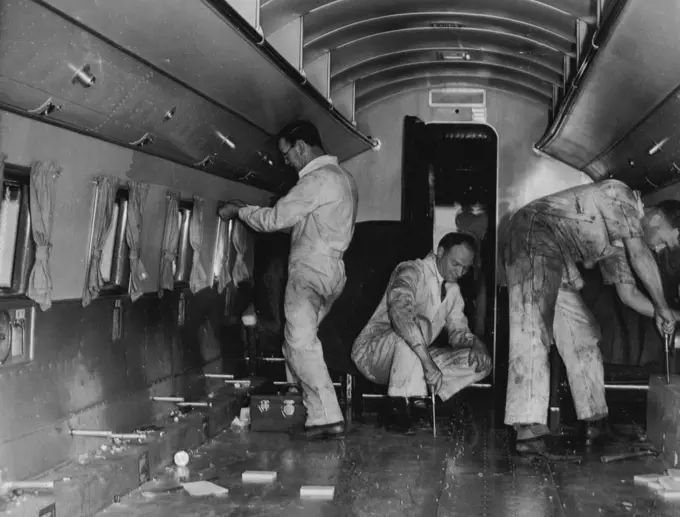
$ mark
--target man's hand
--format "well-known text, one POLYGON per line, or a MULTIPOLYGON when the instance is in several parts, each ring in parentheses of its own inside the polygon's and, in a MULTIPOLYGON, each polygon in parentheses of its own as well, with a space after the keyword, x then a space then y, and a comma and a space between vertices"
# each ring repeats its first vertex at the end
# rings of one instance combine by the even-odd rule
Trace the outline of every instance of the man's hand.
POLYGON ((491 364, 491 359, 486 350, 484 346, 476 342, 470 349, 469 354, 469 367, 475 366, 475 372, 479 373, 490 368, 491 364))
POLYGON ((426 362, 423 366, 424 371, 425 375, 425 379, 428 386, 432 388, 434 394, 437 394, 441 388, 443 380, 443 374, 434 361, 431 360, 426 362))
POLYGON ((662 338, 666 339, 665 338, 666 335, 673 335, 675 330, 676 314, 670 309, 666 308, 655 311, 655 323, 656 327, 662 338))
POLYGON ((238 216, 238 210, 242 207, 246 206, 246 204, 239 200, 230 200, 218 212, 220 217, 225 220, 230 220, 238 216))

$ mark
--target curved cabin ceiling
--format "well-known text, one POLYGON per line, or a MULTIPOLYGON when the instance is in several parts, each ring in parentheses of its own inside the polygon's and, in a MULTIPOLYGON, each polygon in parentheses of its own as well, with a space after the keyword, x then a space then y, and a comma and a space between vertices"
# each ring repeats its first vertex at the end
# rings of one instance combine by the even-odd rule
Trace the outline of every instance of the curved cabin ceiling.
POLYGON ((594 25, 597 15, 597 2, 593 0, 460 0, 455 2, 443 0, 262 0, 260 22, 265 36, 273 34, 298 17, 303 19, 303 54, 305 63, 309 63, 330 52, 330 79, 333 92, 354 82, 356 89, 356 111, 360 111, 404 91, 422 90, 442 86, 468 86, 498 89, 551 108, 554 88, 562 87, 565 57, 570 60, 576 53, 577 19, 594 25))

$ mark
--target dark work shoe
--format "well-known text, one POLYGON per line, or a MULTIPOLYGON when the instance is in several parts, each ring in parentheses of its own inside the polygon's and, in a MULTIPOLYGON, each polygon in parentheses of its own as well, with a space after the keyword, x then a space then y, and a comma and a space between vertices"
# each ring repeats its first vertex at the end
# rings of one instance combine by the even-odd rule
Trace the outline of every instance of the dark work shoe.
POLYGON ((320 440, 345 438, 346 430, 345 423, 341 421, 335 423, 306 427, 299 437, 304 439, 317 441, 320 440))
POLYGON ((383 419, 384 426, 389 431, 411 436, 416 433, 416 428, 411 413, 411 408, 408 399, 403 397, 388 397, 386 406, 384 409, 386 413, 383 419))

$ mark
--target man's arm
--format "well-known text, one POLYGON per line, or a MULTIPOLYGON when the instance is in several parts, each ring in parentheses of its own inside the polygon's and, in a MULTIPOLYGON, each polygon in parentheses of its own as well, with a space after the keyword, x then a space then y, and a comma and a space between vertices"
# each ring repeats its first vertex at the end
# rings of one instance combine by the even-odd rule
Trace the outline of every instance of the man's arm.
POLYGON ((407 262, 397 266, 391 278, 386 296, 388 315, 394 332, 406 342, 420 360, 425 370, 432 369, 438 369, 431 357, 428 350, 432 336, 427 336, 423 334, 416 308, 416 297, 422 282, 422 273, 415 263, 407 262))
POLYGON ((654 306, 652 303, 635 285, 627 283, 616 283, 616 290, 619 297, 624 304, 643 316, 650 318, 654 318, 655 312, 654 306))
POLYGON ((317 177, 310 173, 302 178, 284 197, 280 198, 272 208, 266 207, 245 206, 239 209, 238 215, 241 220, 255 230, 262 232, 273 232, 292 227, 319 206, 323 200, 325 193, 322 182, 318 181, 317 177))

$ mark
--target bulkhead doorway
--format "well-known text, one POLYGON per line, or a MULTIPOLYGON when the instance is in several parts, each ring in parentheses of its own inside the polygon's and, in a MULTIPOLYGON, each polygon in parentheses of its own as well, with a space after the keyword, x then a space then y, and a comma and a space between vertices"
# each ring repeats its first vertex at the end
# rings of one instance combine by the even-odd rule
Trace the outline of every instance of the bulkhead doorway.
POLYGON ((404 122, 402 205, 402 220, 416 226, 417 244, 421 257, 435 249, 439 241, 447 232, 458 231, 472 234, 478 242, 478 264, 460 282, 470 327, 486 344, 496 363, 495 329, 496 301, 496 220, 498 169, 498 138, 493 128, 485 124, 475 123, 424 123, 416 117, 406 117, 404 122))

